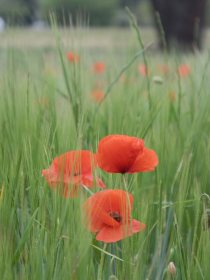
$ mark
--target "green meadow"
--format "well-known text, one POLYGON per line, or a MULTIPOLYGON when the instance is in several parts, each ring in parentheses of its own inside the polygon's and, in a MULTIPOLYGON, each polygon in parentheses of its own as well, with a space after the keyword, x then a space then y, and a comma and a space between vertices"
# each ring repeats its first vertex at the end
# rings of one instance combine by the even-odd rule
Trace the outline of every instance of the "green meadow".
MULTIPOLYGON (((0 49, 0 278, 4 280, 21 279, 118 280, 188 279, 192 280, 209 279, 210 271, 210 113, 210 59, 207 43, 202 52, 195 50, 194 54, 185 54, 174 51, 161 53, 157 48, 156 40, 153 30, 143 29, 139 34, 134 28, 129 29, 93 29, 85 28, 39 31, 15 29, 8 30, 1 34, 0 49), (106 245, 102 242, 96 241, 94 235, 86 229, 81 209, 84 202, 90 194, 84 189, 77 198, 66 198, 50 188, 41 173, 43 169, 48 168, 55 157, 70 150, 85 149, 96 152, 99 140, 108 134, 124 134, 144 139, 145 146, 155 150, 160 162, 154 172, 127 174, 125 178, 128 190, 133 194, 134 202, 132 217, 146 224, 145 230, 116 243, 106 245), (94 73, 93 64, 98 61, 105 63, 105 71, 101 73, 94 73), (66 54, 70 51, 79 55, 79 63, 68 62, 66 54), (183 64, 188 66, 190 72, 185 75, 179 74, 178 67, 183 64), (99 100, 92 93, 97 89, 104 93, 103 99, 99 100), (147 65, 148 75, 142 75, 139 71, 140 65, 147 65), (176 273, 170 272, 168 266, 171 261, 176 267, 176 273)), ((109 189, 123 188, 123 175, 106 173, 98 168, 96 172, 109 189)), ((93 193, 100 190, 92 188, 93 193)))

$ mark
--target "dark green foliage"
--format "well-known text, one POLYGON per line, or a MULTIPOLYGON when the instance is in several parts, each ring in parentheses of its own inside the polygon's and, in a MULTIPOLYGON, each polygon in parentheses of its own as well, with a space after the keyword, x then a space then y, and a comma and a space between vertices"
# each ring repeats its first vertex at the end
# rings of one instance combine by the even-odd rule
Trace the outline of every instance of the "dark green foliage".
POLYGON ((1 0, 0 3, 0 16, 4 18, 8 24, 30 24, 33 20, 35 16, 35 14, 36 0, 1 0))
POLYGON ((106 25, 111 23, 114 15, 118 7, 118 0, 103 0, 99 1, 91 0, 59 0, 61 1, 53 0, 43 0, 42 7, 41 5, 42 12, 45 18, 48 18, 50 12, 54 12, 56 16, 58 23, 63 24, 64 22, 69 25, 70 20, 70 16, 73 23, 77 23, 80 18, 82 18, 82 21, 88 21, 90 25, 106 25))
POLYGON ((165 39, 169 46, 174 44, 174 42, 179 44, 185 48, 192 48, 201 46, 202 33, 204 25, 204 20, 205 10, 207 2, 206 0, 179 0, 175 1, 161 0, 151 0, 154 9, 154 13, 159 13, 154 15, 156 20, 156 24, 161 34, 162 32, 161 28, 164 30, 165 39))

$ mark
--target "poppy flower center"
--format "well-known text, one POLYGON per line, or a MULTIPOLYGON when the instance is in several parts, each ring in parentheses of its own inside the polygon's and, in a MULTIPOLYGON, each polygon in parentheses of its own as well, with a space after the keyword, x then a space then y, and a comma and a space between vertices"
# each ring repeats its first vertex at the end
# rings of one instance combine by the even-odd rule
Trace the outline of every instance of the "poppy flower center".
POLYGON ((121 222, 122 221, 122 217, 120 216, 118 212, 112 212, 108 214, 112 217, 112 218, 118 222, 121 222))

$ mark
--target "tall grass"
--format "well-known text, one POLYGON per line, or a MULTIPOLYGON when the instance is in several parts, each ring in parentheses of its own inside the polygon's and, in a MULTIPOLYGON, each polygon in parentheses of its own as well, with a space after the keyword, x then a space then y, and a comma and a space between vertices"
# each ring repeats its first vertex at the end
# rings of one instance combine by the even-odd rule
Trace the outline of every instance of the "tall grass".
MULTIPOLYGON (((170 54, 168 58, 169 73, 165 76, 158 72, 157 65, 163 63, 164 57, 159 53, 145 51, 145 56, 135 55, 142 51, 133 37, 132 48, 118 53, 105 51, 100 54, 107 66, 106 73, 99 77, 93 75, 90 65, 100 56, 83 49, 75 49, 80 55, 80 64, 70 64, 66 59, 66 50, 60 45, 55 49, 31 50, 9 49, 0 51, 1 66, 0 87, 0 188, 1 192, 0 205, 0 278, 5 279, 125 279, 209 279, 210 239, 209 217, 210 199, 210 131, 209 56, 206 52, 193 55, 170 54), (146 230, 122 241, 120 245, 104 247, 104 243, 95 241, 94 236, 85 229, 81 214, 81 205, 89 195, 84 191, 78 198, 65 199, 56 192, 49 188, 41 175, 41 170, 48 167, 54 157, 66 151, 82 148, 96 151, 98 140, 107 134, 125 134, 144 138, 147 147, 154 149, 159 157, 159 166, 155 172, 131 175, 127 177, 128 188, 134 194, 134 217, 147 224, 146 230), (100 105, 94 102, 90 96, 90 92, 98 78, 108 95, 100 105), (186 63, 191 66, 191 74, 185 78, 178 77, 176 69, 180 63, 186 63), (146 79, 137 72, 137 65, 146 61, 151 71, 150 76, 146 79), (174 277, 167 272, 167 265, 172 261, 176 266, 177 271, 174 277), (154 83, 153 75, 162 76, 163 83, 154 83), (124 81, 117 75, 122 72, 127 76, 124 81)), ((120 175, 111 175, 98 171, 109 188, 118 188, 121 183, 120 175)))

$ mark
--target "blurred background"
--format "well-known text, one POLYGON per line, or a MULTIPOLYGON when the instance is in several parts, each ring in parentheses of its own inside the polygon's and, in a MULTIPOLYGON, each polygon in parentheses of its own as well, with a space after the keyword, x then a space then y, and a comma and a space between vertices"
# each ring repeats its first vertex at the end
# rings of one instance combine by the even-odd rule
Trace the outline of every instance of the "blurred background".
POLYGON ((37 29, 49 28, 49 15, 52 10, 55 14, 59 25, 77 25, 82 23, 89 26, 112 26, 124 28, 129 25, 128 17, 125 11, 125 6, 128 6, 135 15, 139 25, 147 27, 155 27, 157 32, 159 40, 160 47, 164 47, 164 40, 168 47, 178 45, 185 49, 201 48, 203 32, 204 28, 210 26, 210 4, 208 0, 178 0, 174 1, 164 0, 102 0, 98 1, 94 0, 0 0, 0 30, 4 30, 8 26, 30 26, 37 29))

